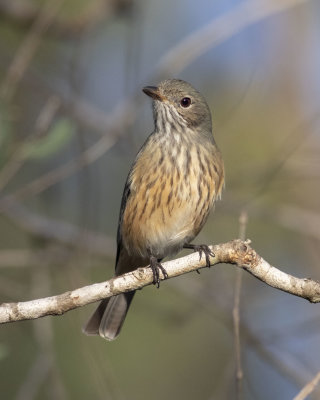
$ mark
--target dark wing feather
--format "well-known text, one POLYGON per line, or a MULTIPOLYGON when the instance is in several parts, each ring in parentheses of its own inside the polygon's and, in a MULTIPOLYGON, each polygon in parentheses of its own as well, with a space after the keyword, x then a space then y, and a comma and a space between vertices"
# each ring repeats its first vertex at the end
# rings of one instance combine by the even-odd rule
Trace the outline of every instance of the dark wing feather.
POLYGON ((121 204, 119 218, 117 234, 117 250, 116 261, 115 265, 117 265, 122 247, 122 239, 121 230, 123 218, 124 213, 127 202, 127 200, 130 195, 130 183, 128 178, 127 180, 124 189, 121 204))

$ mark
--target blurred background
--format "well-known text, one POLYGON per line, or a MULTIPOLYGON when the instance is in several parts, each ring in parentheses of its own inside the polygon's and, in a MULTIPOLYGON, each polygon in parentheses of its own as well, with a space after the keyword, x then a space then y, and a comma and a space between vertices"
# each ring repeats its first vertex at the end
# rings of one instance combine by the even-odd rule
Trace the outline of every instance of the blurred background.
MULTIPOLYGON (((248 217, 245 236, 251 239, 253 247, 270 263, 293 275, 319 280, 320 236, 320 23, 320 3, 316 1, 290 0, 282 1, 168 0, 60 0, 50 1, 0 0, 0 7, 0 270, 0 302, 15 302, 53 295, 110 278, 113 274, 116 249, 115 241, 119 208, 125 179, 135 155, 153 127, 150 99, 140 91, 143 86, 157 84, 161 79, 176 77, 189 81, 206 97, 213 112, 215 137, 225 159, 226 185, 222 198, 197 239, 198 243, 219 243, 239 237, 239 216, 244 211, 248 217)), ((6 399, 217 399, 292 399, 320 369, 320 308, 302 299, 277 291, 231 265, 220 265, 162 283, 159 291, 150 286, 137 293, 120 338, 111 343, 81 334, 81 327, 96 305, 91 305, 60 316, 2 325, 0 331, 0 358, 1 398, 6 399), (240 297, 240 332, 243 379, 241 392, 236 388, 234 330, 232 313, 239 274, 243 276, 240 297)), ((309 398, 320 399, 320 389, 309 398)))

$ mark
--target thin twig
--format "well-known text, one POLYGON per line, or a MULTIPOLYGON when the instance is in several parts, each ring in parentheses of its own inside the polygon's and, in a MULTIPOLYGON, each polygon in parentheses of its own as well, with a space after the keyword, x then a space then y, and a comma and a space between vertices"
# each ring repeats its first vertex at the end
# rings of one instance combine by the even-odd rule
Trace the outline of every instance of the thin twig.
MULTIPOLYGON (((0 307, 0 323, 4 323, 22 320, 34 319, 49 315, 61 315, 68 311, 102 299, 110 297, 121 293, 138 289, 151 284, 153 280, 153 275, 150 267, 144 267, 102 283, 98 283, 84 287, 55 296, 18 303, 3 303, 0 307)), ((222 263, 234 264, 243 268, 258 279, 275 288, 303 298, 313 303, 320 303, 320 283, 307 278, 301 279, 285 273, 269 264, 250 247, 248 241, 244 242, 238 239, 227 243, 211 246, 214 256, 210 260, 211 265, 222 263)), ((206 261, 203 257, 200 261, 196 253, 191 255, 163 263, 169 277, 174 277, 206 267, 206 261)))
MULTIPOLYGON (((128 1, 124 2, 112 1, 107 1, 102 0, 91 2, 90 1, 82 3, 77 9, 77 13, 68 15, 68 19, 63 15, 57 17, 46 34, 56 38, 63 38, 64 41, 69 38, 78 39, 81 34, 89 29, 91 29, 101 22, 117 14, 117 12, 121 12, 124 7, 131 7, 133 2, 128 1)), ((38 2, 27 1, 23 0, 0 0, 0 11, 1 17, 20 27, 29 26, 37 15, 39 7, 38 2)))
POLYGON ((42 40, 44 34, 54 20, 64 0, 56 0, 54 1, 46 1, 40 11, 29 32, 19 47, 9 68, 0 88, 0 96, 3 100, 10 101, 17 89, 18 85, 24 74, 42 40))
MULTIPOLYGON (((242 320, 240 320, 240 327, 242 336, 249 348, 253 350, 256 354, 274 369, 278 374, 294 384, 297 388, 301 387, 308 378, 308 373, 298 364, 297 360, 288 360, 284 355, 284 350, 282 347, 282 353, 275 351, 273 347, 268 346, 269 341, 267 341, 254 331, 242 320)), ((222 302, 216 290, 204 291, 202 285, 195 285, 195 280, 184 281, 182 285, 178 280, 171 282, 178 290, 197 304, 199 303, 205 311, 217 321, 219 321, 228 331, 230 328, 230 322, 228 310, 225 302, 222 302), (214 303, 216 307, 210 305, 214 303)), ((229 382, 234 378, 234 372, 230 377, 229 382)), ((231 399, 231 394, 224 396, 231 399)))
POLYGON ((26 144, 33 140, 37 137, 41 136, 47 132, 51 123, 57 112, 60 105, 60 99, 56 96, 50 96, 49 98, 42 108, 36 121, 35 126, 34 133, 28 136, 24 141, 20 143, 16 146, 14 151, 11 155, 9 159, 0 171, 0 190, 1 192, 4 188, 14 177, 21 169, 27 160, 22 156, 23 150, 26 144))
MULTIPOLYGON (((277 2, 248 0, 242 3, 231 11, 220 17, 211 21, 208 25, 193 33, 168 51, 160 60, 158 70, 150 80, 160 79, 159 77, 176 74, 185 68, 198 57, 211 48, 216 46, 247 27, 263 19, 307 1, 308 0, 284 0, 277 2)), ((99 159, 126 132, 126 127, 135 120, 136 114, 140 103, 136 94, 125 102, 116 107, 115 111, 109 114, 111 123, 106 125, 109 130, 108 135, 105 135, 81 154, 69 162, 48 173, 41 176, 23 187, 13 195, 19 198, 25 198, 29 196, 36 195, 99 159), (115 115, 114 119, 111 115, 115 115)), ((94 111, 92 106, 89 115, 94 111)), ((87 103, 83 102, 82 107, 87 103)), ((88 103, 85 109, 88 110, 88 103)))
MULTIPOLYGON (((136 110, 136 105, 128 106, 126 118, 118 122, 118 119, 114 120, 114 127, 110 127, 110 131, 108 135, 105 135, 100 138, 91 146, 82 152, 81 154, 70 161, 44 174, 25 185, 12 194, 5 196, 2 200, 2 206, 5 202, 9 205, 14 199, 23 199, 27 197, 37 195, 55 184, 63 180, 96 161, 106 153, 106 151, 116 143, 120 136, 119 130, 121 126, 121 132, 125 132, 127 127, 132 123, 132 118, 136 117, 135 108, 136 110)), ((4 212, 6 209, 0 206, 0 212, 4 212)))
POLYGON ((319 383, 320 381, 320 370, 315 377, 309 382, 308 382, 302 390, 295 396, 293 400, 303 400, 307 398, 314 390, 319 383))
POLYGON ((174 47, 162 58, 158 64, 158 75, 177 74, 196 59, 212 48, 217 46, 242 30, 264 19, 306 2, 307 0, 283 0, 279 1, 261 0, 247 0, 240 3, 230 11, 223 15, 215 19, 197 31, 192 33, 174 47))
MULTIPOLYGON (((241 352, 240 329, 240 302, 242 283, 242 272, 239 268, 236 272, 235 290, 233 311, 234 337, 235 354, 236 366, 236 399, 239 400, 242 398, 242 392, 243 372, 241 358, 241 352)), ((239 218, 239 236, 241 240, 245 240, 246 233, 246 229, 248 217, 246 211, 242 211, 239 218)))
MULTIPOLYGON (((48 373, 44 382, 46 386, 51 393, 51 398, 62 400, 66 398, 66 391, 63 382, 62 382, 57 364, 56 356, 54 348, 54 332, 51 319, 43 319, 39 321, 34 320, 33 327, 34 338, 38 349, 38 353, 47 359, 48 373)), ((32 296, 36 296, 43 295, 43 293, 51 291, 52 278, 49 274, 49 269, 46 265, 41 269, 33 272, 31 284, 31 292, 32 296)), ((39 381, 38 391, 40 391, 41 385, 39 381)), ((32 390, 35 390, 34 386, 32 390)), ((35 398, 36 396, 30 398, 35 398)))
MULTIPOLYGON (((284 203, 281 205, 272 207, 270 210, 266 209, 262 209, 260 205, 254 205, 250 207, 250 216, 263 221, 267 220, 272 221, 305 237, 310 237, 320 241, 320 213, 312 210, 297 206, 294 204, 284 203)), ((243 201, 237 200, 236 192, 229 189, 228 194, 228 198, 224 198, 223 205, 224 211, 230 214, 236 215, 236 210, 240 210, 243 205, 243 201)))
POLYGON ((18 202, 12 199, 10 203, 8 204, 0 200, 0 209, 5 210, 6 215, 21 228, 37 236, 47 239, 53 240, 57 242, 88 250, 102 256, 109 256, 114 254, 115 246, 115 240, 105 235, 82 228, 67 222, 56 219, 45 217, 32 212, 18 202))

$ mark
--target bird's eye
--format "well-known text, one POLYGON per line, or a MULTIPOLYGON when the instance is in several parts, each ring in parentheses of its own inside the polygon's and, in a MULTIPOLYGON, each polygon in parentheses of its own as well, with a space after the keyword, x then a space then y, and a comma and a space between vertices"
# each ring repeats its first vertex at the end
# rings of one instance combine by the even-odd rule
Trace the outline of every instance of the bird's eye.
POLYGON ((191 104, 191 99, 189 97, 185 97, 181 99, 180 103, 182 107, 186 108, 190 106, 191 104))

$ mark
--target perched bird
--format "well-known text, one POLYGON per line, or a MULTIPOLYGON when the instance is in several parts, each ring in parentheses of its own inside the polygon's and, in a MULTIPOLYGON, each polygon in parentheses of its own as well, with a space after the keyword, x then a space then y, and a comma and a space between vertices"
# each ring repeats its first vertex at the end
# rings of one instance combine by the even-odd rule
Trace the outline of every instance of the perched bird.
MULTIPOLYGON (((220 197, 224 181, 224 168, 221 154, 213 138, 211 116, 210 110, 203 96, 187 82, 175 79, 170 79, 161 82, 157 87, 149 86, 143 88, 143 92, 152 98, 155 128, 138 153, 127 178, 121 203, 117 239, 116 275, 120 275, 140 267, 150 265, 153 271, 154 283, 159 286, 160 277, 159 269, 165 278, 169 277, 161 264, 162 258, 176 253, 183 248, 190 248, 204 254, 209 267, 211 251, 208 246, 190 244, 202 228, 216 199, 220 197)), ((103 300, 84 328, 84 333, 91 335, 99 335, 109 340, 115 339, 119 334, 135 291, 131 291, 103 300)))

